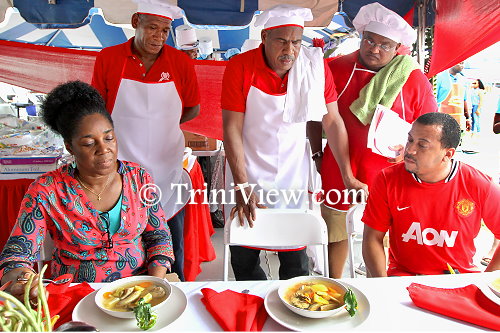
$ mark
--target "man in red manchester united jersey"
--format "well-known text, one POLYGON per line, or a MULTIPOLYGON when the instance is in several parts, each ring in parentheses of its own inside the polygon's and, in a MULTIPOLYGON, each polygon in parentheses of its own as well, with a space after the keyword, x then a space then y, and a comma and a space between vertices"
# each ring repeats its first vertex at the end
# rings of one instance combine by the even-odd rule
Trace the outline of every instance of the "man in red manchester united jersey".
MULTIPOLYGON (((447 264, 462 273, 479 272, 472 260, 475 253, 474 239, 480 230, 482 219, 497 239, 500 237, 500 211, 497 206, 500 199, 500 188, 487 176, 470 166, 452 159, 460 139, 460 126, 450 115, 441 113, 429 113, 421 116, 415 121, 409 133, 404 155, 404 163, 386 168, 377 176, 371 189, 366 209, 362 219, 365 224, 363 240, 363 255, 369 275, 373 277, 384 276, 426 274, 441 274, 447 270, 447 264), (389 252, 389 265, 386 271, 386 258, 383 246, 383 238, 389 230, 390 247, 389 252)), ((500 269, 500 251, 497 250, 486 270, 491 271, 500 269)))

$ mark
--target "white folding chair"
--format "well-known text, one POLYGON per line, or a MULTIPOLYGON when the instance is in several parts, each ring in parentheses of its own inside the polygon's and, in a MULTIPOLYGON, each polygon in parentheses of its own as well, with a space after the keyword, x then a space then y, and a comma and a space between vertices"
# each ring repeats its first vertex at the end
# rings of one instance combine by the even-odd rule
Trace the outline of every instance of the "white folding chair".
POLYGON ((349 269, 351 278, 356 277, 354 259, 354 242, 362 240, 363 229, 364 225, 361 220, 366 204, 358 204, 353 206, 347 211, 346 220, 346 229, 348 237, 348 255, 349 269))
POLYGON ((37 263, 38 272, 40 272, 43 267, 44 263, 44 261, 48 261, 52 260, 52 255, 54 251, 55 246, 53 241, 49 233, 47 232, 41 249, 40 250, 40 257, 37 263))
POLYGON ((308 245, 323 245, 324 269, 324 276, 328 276, 328 238, 326 225, 324 221, 321 217, 310 210, 300 209, 256 209, 256 219, 252 228, 250 228, 245 220, 245 226, 241 226, 237 216, 231 221, 227 220, 224 229, 224 281, 228 281, 229 267, 229 261, 230 245, 235 245, 257 247, 272 247, 279 246, 298 247, 308 245))

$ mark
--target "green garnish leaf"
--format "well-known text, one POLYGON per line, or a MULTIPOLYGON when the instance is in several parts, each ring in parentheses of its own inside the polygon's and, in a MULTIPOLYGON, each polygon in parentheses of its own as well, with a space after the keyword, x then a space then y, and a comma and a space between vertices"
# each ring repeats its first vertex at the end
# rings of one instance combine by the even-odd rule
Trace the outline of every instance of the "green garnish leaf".
POLYGON ((156 324, 157 320, 157 315, 152 309, 150 304, 145 302, 142 297, 137 303, 137 306, 133 310, 135 314, 135 317, 137 321, 137 325, 140 329, 145 330, 151 329, 156 324))
POLYGON ((356 314, 358 307, 358 305, 356 297, 353 291, 349 288, 348 289, 344 296, 345 308, 351 317, 352 317, 356 314))

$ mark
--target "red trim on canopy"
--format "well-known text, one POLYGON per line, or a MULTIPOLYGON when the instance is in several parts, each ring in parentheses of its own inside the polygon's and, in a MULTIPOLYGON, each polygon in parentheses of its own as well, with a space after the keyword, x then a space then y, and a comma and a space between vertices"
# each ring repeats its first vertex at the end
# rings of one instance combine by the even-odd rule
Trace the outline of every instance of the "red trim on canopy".
MULTIPOLYGON (((0 81, 22 87, 39 92, 47 93, 59 84, 73 80, 79 80, 90 84, 97 52, 36 45, 17 42, 4 41, 0 40, 0 81)), ((182 129, 194 133, 221 140, 223 136, 222 127, 222 115, 220 102, 222 86, 222 79, 227 61, 197 60, 194 64, 200 88, 201 100, 200 114, 197 118, 181 125, 182 129)))
POLYGON ((464 0, 462 1, 437 1, 436 16, 434 36, 434 44, 429 71, 426 77, 431 77, 443 71, 468 58, 491 45, 500 40, 500 26, 498 16, 500 6, 498 2, 487 0, 464 0))
POLYGON ((72 80, 79 80, 90 83, 95 60, 96 52, 61 48, 5 41, 0 41, 0 77, 0 81, 15 85, 39 92, 47 93, 57 85, 72 80))

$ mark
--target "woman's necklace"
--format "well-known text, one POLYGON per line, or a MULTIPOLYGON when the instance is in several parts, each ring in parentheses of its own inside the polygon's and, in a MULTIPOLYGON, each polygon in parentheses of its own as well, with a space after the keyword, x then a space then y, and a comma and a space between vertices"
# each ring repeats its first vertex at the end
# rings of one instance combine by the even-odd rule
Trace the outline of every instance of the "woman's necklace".
POLYGON ((98 193, 97 193, 89 187, 85 185, 85 184, 80 178, 77 174, 76 177, 78 181, 82 186, 93 194, 97 196, 98 202, 99 200, 100 202, 102 193, 105 191, 109 184, 113 174, 110 174, 104 186, 100 192, 98 193))

